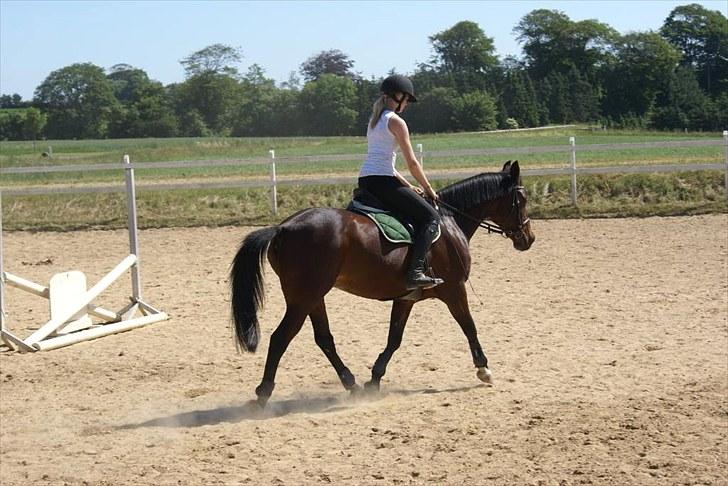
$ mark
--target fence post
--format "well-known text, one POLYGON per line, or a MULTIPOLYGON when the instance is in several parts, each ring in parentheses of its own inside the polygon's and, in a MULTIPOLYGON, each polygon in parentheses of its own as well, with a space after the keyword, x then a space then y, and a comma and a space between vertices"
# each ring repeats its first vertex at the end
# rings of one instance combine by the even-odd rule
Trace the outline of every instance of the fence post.
MULTIPOLYGON (((3 268, 3 260, 2 237, 2 213, 1 190, 0 193, 0 331, 5 331, 5 318, 4 295, 4 284, 5 280, 3 268)), ((2 337, 2 341, 8 344, 4 338, 4 334, 0 334, 2 337)))
POLYGON ((278 211, 277 202, 277 180, 276 176, 275 155, 275 150, 269 150, 271 161, 271 208, 274 215, 277 215, 278 211))
POLYGON ((571 157, 571 195, 572 203, 575 207, 577 204, 577 191, 576 168, 576 153, 575 138, 573 136, 569 138, 571 157))
POLYGON ((130 251, 137 259, 131 268, 132 288, 132 292, 135 302, 142 301, 140 275, 140 262, 139 247, 137 233, 137 221, 136 202, 135 185, 134 170, 131 165, 129 156, 124 154, 123 161, 126 187, 127 203, 128 225, 130 251))
POLYGON ((423 144, 419 143, 417 144, 417 148, 419 156, 420 165, 423 167, 424 167, 423 151, 423 144))
POLYGON ((723 133, 724 144, 725 152, 725 162, 726 166, 725 179, 725 183, 726 197, 728 200, 728 130, 724 130, 723 133))

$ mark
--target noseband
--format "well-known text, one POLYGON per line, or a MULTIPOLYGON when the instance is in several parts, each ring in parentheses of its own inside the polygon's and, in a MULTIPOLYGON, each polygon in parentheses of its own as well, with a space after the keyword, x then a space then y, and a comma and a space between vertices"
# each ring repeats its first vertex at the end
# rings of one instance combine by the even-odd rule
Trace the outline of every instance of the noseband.
POLYGON ((525 238, 524 228, 530 221, 530 217, 523 220, 521 218, 520 203, 518 199, 518 193, 525 190, 524 186, 520 185, 516 185, 512 187, 513 198, 511 212, 516 211, 519 222, 518 227, 514 230, 507 230, 502 228, 496 224, 475 218, 446 203, 439 201, 440 204, 468 219, 476 223, 481 228, 486 229, 490 233, 499 234, 506 238, 521 239, 525 238))

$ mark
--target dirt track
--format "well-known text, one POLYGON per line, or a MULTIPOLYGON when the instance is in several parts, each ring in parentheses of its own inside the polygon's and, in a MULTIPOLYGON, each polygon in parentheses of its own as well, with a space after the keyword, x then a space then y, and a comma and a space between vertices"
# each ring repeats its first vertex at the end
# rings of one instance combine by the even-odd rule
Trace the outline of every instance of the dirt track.
MULTIPOLYGON (((305 484, 366 485, 417 484, 449 485, 532 484, 727 484, 728 456, 728 215, 694 217, 609 220, 535 221, 536 243, 530 251, 520 254, 499 237, 478 233, 473 241, 471 307, 497 384, 489 389, 477 381, 465 338, 443 304, 432 300, 415 306, 402 346, 390 363, 380 397, 350 399, 305 326, 284 357, 268 410, 261 415, 249 402, 261 377, 268 339, 284 309, 275 274, 267 270, 268 301, 262 316, 263 348, 255 355, 236 355, 228 319, 227 269, 246 228, 142 231, 142 272, 145 300, 173 316, 168 322, 50 352, 30 354, 0 353, 0 485, 54 484, 122 485, 305 484)), ((127 254, 126 232, 4 233, 5 270, 42 283, 58 270, 83 269, 92 285, 127 254)), ((332 328, 342 358, 362 383, 386 341, 389 304, 362 300, 334 290, 327 299, 332 328)), ((11 329, 24 337, 46 319, 46 302, 16 289, 6 290, 11 329)), ((127 277, 96 302, 104 307, 120 308, 129 292, 127 277)))

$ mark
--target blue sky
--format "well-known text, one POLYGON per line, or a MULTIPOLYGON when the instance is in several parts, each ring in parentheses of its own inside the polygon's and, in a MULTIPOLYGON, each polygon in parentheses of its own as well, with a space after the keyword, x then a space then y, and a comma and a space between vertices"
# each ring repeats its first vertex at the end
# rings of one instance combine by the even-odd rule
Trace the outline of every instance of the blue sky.
POLYGON ((240 47, 245 57, 239 68, 243 72, 253 63, 259 64, 270 77, 281 83, 309 57, 323 50, 340 49, 355 62, 354 69, 367 77, 384 75, 392 68, 403 73, 413 72, 419 62, 428 61, 432 53, 428 37, 451 27, 461 20, 475 21, 492 38, 499 56, 520 55, 521 50, 511 30, 525 14, 537 8, 560 9, 573 20, 592 18, 608 24, 620 32, 658 29, 674 6, 697 3, 728 16, 726 0, 683 1, 659 0, 485 1, 250 1, 68 1, 0 0, 0 94, 18 93, 25 99, 31 99, 34 90, 52 71, 77 62, 90 62, 105 68, 118 63, 126 63, 145 70, 150 77, 166 84, 182 81, 184 77, 179 60, 215 42, 240 47))

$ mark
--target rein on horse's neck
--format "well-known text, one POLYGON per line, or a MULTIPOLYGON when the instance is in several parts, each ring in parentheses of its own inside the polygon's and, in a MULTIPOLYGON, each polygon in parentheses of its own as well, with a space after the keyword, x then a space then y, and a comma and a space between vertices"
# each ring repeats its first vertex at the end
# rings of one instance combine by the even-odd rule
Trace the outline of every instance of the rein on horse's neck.
POLYGON ((510 193, 516 184, 506 173, 485 173, 455 183, 439 191, 440 198, 445 203, 456 208, 457 212, 445 207, 443 213, 452 217, 457 225, 469 241, 477 230, 481 222, 488 218, 492 213, 492 207, 498 199, 510 193))

